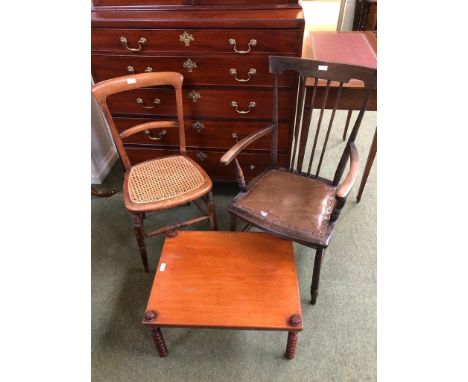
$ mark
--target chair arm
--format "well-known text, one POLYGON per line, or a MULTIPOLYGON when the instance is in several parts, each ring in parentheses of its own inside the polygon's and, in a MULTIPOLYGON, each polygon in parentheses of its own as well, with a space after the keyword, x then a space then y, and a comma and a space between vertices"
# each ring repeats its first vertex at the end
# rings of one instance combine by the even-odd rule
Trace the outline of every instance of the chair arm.
POLYGON ((236 157, 243 150, 252 143, 258 139, 272 132, 273 128, 273 124, 272 126, 258 130, 252 133, 237 143, 222 156, 220 160, 221 164, 226 165, 230 164, 236 157))
POLYGON ((345 178, 341 184, 338 188, 335 195, 339 198, 346 198, 351 190, 354 184, 358 174, 359 170, 359 157, 357 149, 354 142, 349 142, 349 155, 351 160, 350 163, 350 168, 345 178))

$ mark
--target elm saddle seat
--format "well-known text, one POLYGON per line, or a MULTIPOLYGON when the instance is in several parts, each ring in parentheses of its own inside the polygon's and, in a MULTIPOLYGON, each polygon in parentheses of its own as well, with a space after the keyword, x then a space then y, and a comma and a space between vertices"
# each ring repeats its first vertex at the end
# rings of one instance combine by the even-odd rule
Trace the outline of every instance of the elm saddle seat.
POLYGON ((239 193, 231 203, 229 207, 229 212, 234 213, 242 219, 249 220, 249 215, 267 224, 277 235, 300 242, 315 242, 324 246, 328 246, 335 224, 329 224, 332 211, 335 205, 335 196, 336 188, 322 181, 293 174, 286 169, 280 168, 276 170, 271 170, 266 172, 251 183, 248 191, 239 193))

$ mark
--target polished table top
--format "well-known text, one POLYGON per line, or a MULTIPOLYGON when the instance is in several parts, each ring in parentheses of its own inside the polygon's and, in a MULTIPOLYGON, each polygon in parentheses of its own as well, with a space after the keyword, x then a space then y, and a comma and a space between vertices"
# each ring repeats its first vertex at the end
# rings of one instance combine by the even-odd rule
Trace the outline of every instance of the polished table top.
POLYGON ((292 315, 302 316, 292 242, 280 239, 264 233, 205 231, 178 231, 176 236, 166 238, 146 311, 155 311, 156 317, 150 324, 158 327, 167 326, 242 329, 291 330, 302 330, 302 324, 292 327, 288 321, 292 315))

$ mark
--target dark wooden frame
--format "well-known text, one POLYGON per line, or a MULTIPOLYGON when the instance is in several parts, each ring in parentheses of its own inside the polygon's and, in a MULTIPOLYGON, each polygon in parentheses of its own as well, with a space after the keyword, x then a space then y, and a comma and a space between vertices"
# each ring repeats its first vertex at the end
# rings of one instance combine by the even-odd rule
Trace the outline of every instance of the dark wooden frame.
MULTIPOLYGON (((270 73, 275 74, 275 94, 273 108, 272 125, 256 131, 233 146, 220 160, 221 164, 226 165, 232 164, 241 192, 234 200, 240 197, 259 181, 265 173, 278 168, 278 75, 287 70, 292 70, 298 73, 299 77, 298 94, 295 124, 293 134, 294 143, 291 152, 289 171, 300 176, 309 177, 326 183, 336 188, 334 208, 328 225, 326 239, 322 241, 312 240, 297 240, 293 230, 279 230, 253 215, 248 213, 242 213, 242 219, 248 221, 245 230, 253 226, 282 238, 295 241, 316 249, 311 288, 311 304, 315 304, 317 299, 321 266, 324 255, 332 235, 337 220, 344 206, 357 177, 359 168, 359 159, 357 150, 354 143, 372 92, 377 88, 377 70, 363 67, 290 57, 270 56, 270 73), (359 113, 348 139, 335 173, 333 180, 323 179, 319 175, 335 113, 339 105, 343 84, 353 79, 361 80, 364 84, 363 88, 366 94, 360 108, 359 113), (236 158, 239 153, 256 140, 268 134, 272 134, 271 155, 271 168, 262 173, 247 186, 241 168, 236 158), (338 82, 337 93, 333 98, 333 108, 316 173, 312 173, 312 166, 324 110, 327 105, 327 101, 332 82, 338 82), (307 172, 303 171, 304 157, 309 130, 317 94, 318 84, 320 79, 326 80, 326 86, 322 98, 322 104, 307 172), (314 83, 311 104, 309 113, 303 113, 307 108, 305 104, 307 78, 314 78, 314 83), (350 161, 350 169, 342 181, 343 174, 348 161, 350 161)), ((228 210, 231 214, 231 230, 235 230, 237 219, 240 215, 231 202, 228 210)))
POLYGON ((195 162, 187 156, 185 137, 182 93, 183 75, 176 72, 153 72, 119 77, 104 81, 93 86, 92 92, 99 105, 110 128, 114 142, 126 171, 123 190, 127 208, 132 215, 132 223, 143 264, 145 271, 149 272, 146 249, 145 238, 161 234, 173 234, 176 230, 208 219, 212 230, 217 230, 217 223, 214 202, 212 192, 212 182, 204 170, 195 162), (128 175, 132 167, 122 140, 131 135, 147 130, 165 128, 178 128, 180 154, 193 164, 203 176, 204 180, 203 186, 182 195, 161 201, 139 204, 129 202, 128 183, 128 175), (153 121, 131 127, 120 133, 116 127, 114 121, 107 104, 107 97, 120 92, 151 86, 172 86, 175 90, 177 113, 177 121, 153 121), (184 205, 193 201, 202 214, 201 216, 179 223, 162 227, 151 232, 145 233, 143 222, 147 212, 153 212, 184 205), (206 204, 207 211, 197 203, 200 197, 206 204))

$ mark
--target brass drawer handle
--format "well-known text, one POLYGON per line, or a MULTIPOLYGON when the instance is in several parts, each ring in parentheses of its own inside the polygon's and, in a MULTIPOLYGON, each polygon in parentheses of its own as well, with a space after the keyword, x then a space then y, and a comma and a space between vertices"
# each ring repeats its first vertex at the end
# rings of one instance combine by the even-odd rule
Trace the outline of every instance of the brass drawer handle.
POLYGON ((200 93, 199 93, 194 90, 193 90, 188 93, 187 94, 188 98, 192 100, 195 104, 201 97, 200 93))
POLYGON ((207 159, 207 155, 204 153, 200 151, 201 152, 197 152, 196 156, 199 161, 203 162, 207 159))
POLYGON ((246 114, 250 112, 256 107, 256 103, 252 101, 252 102, 249 103, 249 110, 245 111, 240 110, 238 109, 238 105, 236 101, 232 101, 231 104, 232 107, 235 108, 236 112, 240 114, 246 114))
POLYGON ((120 40, 121 44, 125 46, 126 49, 132 52, 137 52, 141 51, 144 45, 146 45, 147 40, 145 39, 147 38, 141 37, 138 41, 139 48, 132 48, 128 46, 128 41, 126 37, 122 36, 121 35, 120 40))
POLYGON ((194 128, 199 133, 201 133, 202 129, 204 129, 204 124, 198 121, 196 121, 196 122, 192 124, 192 128, 194 128))
POLYGON ((255 47, 257 44, 257 40, 255 39, 251 39, 248 44, 248 50, 244 51, 240 50, 237 50, 236 44, 236 40, 232 38, 230 39, 229 40, 229 44, 232 48, 233 47, 234 52, 238 53, 239 54, 246 54, 250 52, 252 47, 255 47))
POLYGON ((236 142, 237 143, 239 138, 237 133, 235 132, 234 131, 231 135, 232 137, 236 142))
POLYGON ((250 81, 252 77, 256 75, 256 69, 252 68, 248 71, 248 77, 245 79, 241 79, 237 77, 237 72, 235 68, 231 68, 229 71, 230 75, 234 77, 236 81, 241 82, 248 82, 250 81))
MULTIPOLYGON (((135 74, 135 70, 133 66, 128 66, 127 69, 128 72, 132 74, 135 74)), ((150 67, 146 67, 144 71, 144 72, 148 73, 153 71, 154 70, 150 67)))
POLYGON ((149 109, 153 109, 158 105, 161 103, 160 99, 156 98, 154 99, 153 104, 154 105, 148 106, 144 105, 144 101, 140 98, 137 98, 136 101, 139 104, 144 108, 149 109))
POLYGON ((159 141, 157 140, 161 140, 167 133, 166 129, 159 132, 158 137, 153 137, 149 129, 146 129, 144 133, 146 134, 149 139, 159 141))
POLYGON ((183 64, 183 68, 187 69, 189 71, 187 72, 192 72, 194 68, 197 68, 197 64, 189 58, 183 64))
POLYGON ((184 31, 183 34, 179 35, 179 41, 185 44, 185 46, 190 46, 190 42, 192 42, 195 40, 193 36, 186 31, 184 31))

